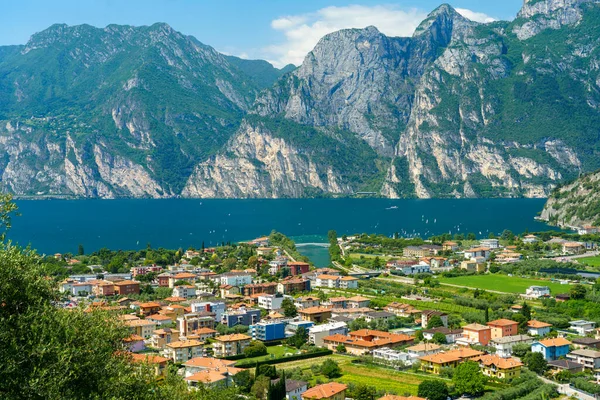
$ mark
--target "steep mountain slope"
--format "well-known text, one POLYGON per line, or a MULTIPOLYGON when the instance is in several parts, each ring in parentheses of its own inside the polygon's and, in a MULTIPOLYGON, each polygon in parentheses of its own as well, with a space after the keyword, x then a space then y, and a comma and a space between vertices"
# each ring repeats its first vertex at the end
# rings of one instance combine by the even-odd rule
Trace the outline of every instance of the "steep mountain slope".
MULTIPOLYGON (((482 25, 465 19, 449 6, 440 6, 422 23, 411 38, 388 38, 372 27, 335 32, 323 38, 298 69, 261 94, 251 112, 267 118, 284 118, 306 127, 317 127, 324 136, 335 137, 332 131, 346 131, 369 145, 379 156, 359 178, 346 179, 347 170, 341 168, 336 157, 325 158, 317 164, 322 177, 332 170, 337 179, 336 190, 320 188, 325 192, 338 193, 367 190, 391 197, 443 197, 512 196, 545 197, 560 180, 575 177, 581 171, 600 167, 600 112, 599 40, 600 12, 597 1, 575 0, 527 0, 516 21, 482 25)), ((253 160, 252 152, 241 153, 231 150, 247 140, 247 124, 229 144, 218 158, 210 159, 196 169, 184 191, 187 196, 230 196, 233 192, 255 197, 234 182, 225 193, 204 190, 197 182, 204 180, 208 169, 215 176, 226 176, 218 171, 242 159, 253 160)), ((281 179, 269 161, 264 160, 248 169, 238 164, 236 172, 257 183, 262 176, 269 176, 272 183, 281 179)), ((289 135, 284 144, 294 147, 295 135, 289 135)), ((358 161, 356 169, 371 164, 358 161)), ((310 181, 305 174, 299 181, 310 181)), ((310 152, 302 151, 310 160, 310 152)))
POLYGON ((373 27, 343 30, 324 37, 298 68, 275 69, 270 64, 221 55, 213 49, 162 24, 145 27, 110 26, 105 28, 55 26, 33 37, 26 46, 0 47, 0 174, 4 189, 24 195, 239 197, 297 197, 370 192, 388 197, 545 197, 559 183, 600 167, 600 0, 527 0, 515 21, 484 24, 469 21, 446 4, 433 11, 410 38, 387 37, 373 27))
POLYGON ((548 200, 541 215, 542 219, 554 225, 568 227, 600 226, 600 171, 584 175, 575 181, 554 190, 548 200))
POLYGON ((140 196, 162 197, 179 194, 194 165, 219 150, 235 131, 259 89, 255 82, 212 48, 174 31, 165 23, 147 27, 109 26, 103 29, 86 26, 55 25, 33 36, 25 46, 3 48, 0 54, 0 141, 0 172, 4 188, 17 194, 97 196, 101 197, 140 196))

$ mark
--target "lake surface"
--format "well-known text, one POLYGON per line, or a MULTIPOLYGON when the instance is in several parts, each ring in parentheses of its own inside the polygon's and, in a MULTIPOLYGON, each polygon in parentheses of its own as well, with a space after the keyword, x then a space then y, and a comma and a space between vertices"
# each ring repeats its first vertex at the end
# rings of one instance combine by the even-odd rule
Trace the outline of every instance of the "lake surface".
MULTIPOLYGON (((8 237, 24 246, 29 244, 41 253, 76 252, 80 242, 88 253, 103 247, 114 249, 141 249, 149 243, 154 247, 177 248, 200 247, 203 241, 207 247, 230 241, 234 242, 248 240, 268 234, 274 229, 294 238, 299 243, 325 243, 328 230, 335 229, 339 234, 376 233, 391 235, 396 232, 406 236, 420 235, 425 237, 446 232, 455 233, 473 232, 479 237, 487 237, 490 233, 509 229, 516 233, 528 231, 549 230, 548 226, 533 219, 546 202, 542 199, 459 199, 407 200, 373 199, 293 199, 267 200, 124 199, 120 200, 17 200, 21 217, 13 217, 13 227, 8 237)), ((327 248, 315 244, 300 246, 301 252, 315 259, 316 265, 328 263, 327 248)))

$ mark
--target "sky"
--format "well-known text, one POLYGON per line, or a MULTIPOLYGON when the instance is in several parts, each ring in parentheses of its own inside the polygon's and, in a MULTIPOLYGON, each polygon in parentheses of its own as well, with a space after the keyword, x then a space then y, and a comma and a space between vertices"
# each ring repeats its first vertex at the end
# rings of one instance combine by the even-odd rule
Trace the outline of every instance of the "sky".
MULTIPOLYGON (((184 34, 192 36, 223 53, 251 59, 265 59, 279 68, 289 63, 299 65, 307 53, 313 48, 320 38, 328 33, 345 28, 363 28, 372 24, 387 36, 410 36, 419 23, 445 0, 359 0, 355 2, 343 0, 128 0, 0 0, 2 11, 0 15, 0 45, 25 44, 32 34, 43 30, 55 23, 65 23, 69 25, 88 24, 102 28, 110 24, 150 25, 156 22, 165 22, 184 34)), ((450 4, 466 17, 480 22, 514 19, 524 0, 450 0, 450 4)))

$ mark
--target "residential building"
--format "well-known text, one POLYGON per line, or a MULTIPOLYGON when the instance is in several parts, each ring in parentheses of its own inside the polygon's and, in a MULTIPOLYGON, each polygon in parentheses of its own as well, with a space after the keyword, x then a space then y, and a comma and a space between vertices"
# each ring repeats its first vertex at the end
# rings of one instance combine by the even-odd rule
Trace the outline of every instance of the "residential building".
POLYGON ((146 339, 150 338, 155 330, 157 326, 155 322, 147 320, 139 319, 137 320, 129 320, 124 322, 125 325, 129 327, 133 334, 140 336, 146 339))
POLYGON ((216 337, 213 346, 213 350, 215 357, 227 357, 242 354, 244 349, 249 345, 252 338, 249 336, 242 334, 233 334, 231 335, 225 335, 216 337))
POLYGON ((491 251, 489 247, 476 247, 474 248, 468 249, 464 251, 464 255, 466 259, 472 259, 481 258, 487 261, 491 255, 491 251))
POLYGON ((249 326, 258 323, 261 319, 261 311, 258 309, 241 308, 237 310, 228 310, 223 314, 222 323, 230 327, 240 325, 249 326))
POLYGON ((551 372, 556 373, 562 371, 568 371, 574 374, 576 373, 583 372, 583 365, 566 359, 560 359, 547 362, 548 367, 551 372))
POLYGON ((496 350, 496 354, 502 357, 510 357, 512 354, 513 347, 518 344, 524 343, 530 345, 533 343, 533 338, 527 335, 514 335, 512 336, 508 336, 500 337, 492 339, 490 343, 496 350))
POLYGON ((393 313, 397 316, 402 317, 410 317, 414 315, 420 314, 423 312, 417 309, 413 306, 408 304, 393 302, 384 307, 384 310, 393 313))
MULTIPOLYGON (((168 288, 174 288, 178 282, 184 282, 188 285, 193 285, 196 281, 198 277, 195 274, 187 272, 181 272, 174 275, 170 275, 167 277, 168 281, 168 288)), ((159 286, 160 284, 160 276, 159 274, 159 286)))
POLYGON ((343 309, 347 308, 348 304, 348 299, 345 297, 331 297, 323 304, 332 308, 338 308, 343 309))
POLYGON ((315 323, 321 323, 327 321, 332 315, 332 309, 324 307, 318 306, 320 307, 312 307, 304 309, 298 310, 298 313, 303 321, 311 321, 315 323))
POLYGON ((435 354, 441 351, 441 346, 437 345, 438 344, 432 343, 423 342, 409 347, 405 349, 411 359, 416 359, 428 355, 435 354))
POLYGON ((584 337, 580 338, 576 338, 572 340, 573 346, 577 349, 600 349, 600 339, 589 337, 584 337))
POLYGON ((315 345, 319 347, 323 347, 324 345, 323 338, 334 335, 342 335, 346 336, 348 333, 348 328, 346 323, 342 322, 332 322, 327 324, 317 325, 313 326, 308 329, 308 342, 315 345))
POLYGON ((424 310, 421 314, 421 325, 423 329, 427 328, 429 322, 432 317, 436 316, 440 318, 442 322, 444 327, 448 327, 448 315, 442 312, 434 310, 424 310))
MULTIPOLYGON (((286 400, 302 400, 302 394, 307 391, 308 387, 308 383, 303 381, 286 379, 285 384, 285 392, 286 392, 285 396, 286 400)), ((274 384, 278 383, 280 379, 276 379, 271 381, 273 385, 274 384)))
POLYGON ((584 244, 583 243, 575 242, 567 242, 562 245, 562 250, 564 254, 581 254, 586 252, 586 249, 584 244))
POLYGON ((589 333, 593 333, 595 330, 595 326, 596 326, 595 322, 583 320, 577 320, 575 321, 571 321, 570 324, 570 329, 576 331, 578 335, 582 336, 586 336, 589 333))
POLYGON ((286 327, 286 336, 293 336, 299 328, 303 328, 307 331, 314 326, 314 323, 310 321, 303 321, 297 317, 292 320, 288 320, 286 327))
POLYGON ((187 340, 183 341, 177 341, 165 344, 164 356, 170 359, 176 363, 182 363, 193 358, 198 357, 202 357, 204 353, 203 344, 202 342, 195 340, 187 340))
POLYGON ((403 255, 404 257, 408 257, 421 258, 430 255, 430 251, 427 249, 423 247, 419 246, 408 246, 403 249, 403 255))
POLYGON ((491 338, 491 328, 487 326, 476 323, 472 323, 462 327, 463 333, 461 338, 457 339, 456 343, 460 345, 465 345, 467 346, 475 344, 487 346, 491 338))
POLYGON ((483 355, 485 353, 466 347, 468 348, 462 348, 445 352, 441 352, 421 357, 420 359, 421 365, 421 370, 434 374, 439 375, 443 368, 455 368, 457 365, 466 360, 470 360, 483 355))
POLYGON ((155 322, 158 327, 160 327, 170 325, 174 322, 172 318, 166 315, 162 314, 154 314, 147 317, 146 316, 146 320, 155 322))
POLYGON ((195 357, 184 362, 183 365, 185 368, 185 376, 188 377, 202 371, 228 370, 233 368, 234 372, 236 370, 234 366, 236 361, 225 360, 209 357, 195 357))
POLYGON ((329 349, 335 351, 340 344, 345 346, 347 353, 358 356, 369 354, 374 350, 378 348, 396 346, 413 343, 414 337, 405 335, 366 329, 350 332, 348 336, 337 334, 329 336, 323 338, 324 345, 329 349))
POLYGON ((140 283, 136 281, 128 280, 124 280, 119 282, 114 283, 114 294, 119 295, 126 296, 132 294, 140 294, 140 283))
POLYGON ((279 293, 274 294, 265 294, 258 297, 258 307, 268 310, 272 310, 281 309, 282 303, 285 297, 279 293))
POLYGON ((422 330, 425 340, 432 340, 435 333, 443 333, 446 337, 446 343, 451 344, 455 343, 457 339, 461 338, 463 333, 463 329, 451 329, 444 327, 436 327, 438 328, 426 329, 422 330))
POLYGON ((396 318, 395 314, 385 311, 370 311, 368 312, 363 314, 362 316, 365 320, 365 321, 369 323, 373 321, 387 321, 396 318))
POLYGON ((317 276, 315 286, 318 287, 339 288, 344 289, 354 289, 358 288, 358 278, 347 276, 342 276, 330 275, 322 274, 317 276))
POLYGON ((459 248, 458 243, 451 241, 446 241, 442 243, 443 250, 446 251, 457 251, 459 248))
POLYGON ((225 388, 231 385, 233 381, 231 377, 232 375, 231 370, 238 370, 232 366, 224 369, 200 371, 185 378, 184 379, 190 387, 197 387, 200 385, 210 389, 220 389, 225 388))
POLYGON ((375 349, 372 352, 372 354, 374 359, 388 363, 396 363, 400 362, 406 365, 412 365, 413 361, 407 352, 395 350, 391 349, 387 347, 375 349))
POLYGON ((154 331, 151 337, 150 342, 150 346, 159 349, 164 349, 167 344, 174 342, 179 341, 179 331, 175 329, 168 328, 159 329, 154 331))
POLYGON ((600 351, 593 350, 589 349, 578 349, 580 350, 575 350, 566 355, 566 358, 577 363, 582 364, 584 369, 589 369, 591 370, 600 369, 600 351))
POLYGON ((529 335, 542 337, 548 334, 551 330, 552 326, 551 324, 535 320, 530 320, 529 322, 528 320, 527 328, 529 335))
POLYGON ((488 355, 483 355, 472 360, 479 363, 481 371, 484 375, 494 379, 510 380, 519 377, 521 372, 521 368, 524 364, 519 361, 511 357, 503 358, 497 355, 488 355))
POLYGON ((215 326, 215 314, 209 312, 203 311, 204 312, 188 313, 183 315, 177 318, 177 325, 181 336, 187 337, 188 333, 196 330, 202 328, 208 328, 213 329, 215 326))
POLYGON ((173 289, 173 294, 172 292, 173 297, 180 297, 186 299, 195 298, 196 296, 196 287, 192 285, 183 285, 179 286, 175 286, 173 289))
POLYGON ((347 299, 347 307, 352 308, 364 308, 369 307, 370 303, 370 299, 363 296, 357 295, 347 299))
POLYGON ((193 339, 198 340, 202 342, 206 342, 208 339, 216 337, 218 332, 216 330, 209 328, 203 327, 205 328, 201 328, 191 331, 189 331, 186 337, 189 339, 193 339))
POLYGON ((537 236, 530 234, 528 235, 527 235, 523 238, 523 242, 527 244, 531 244, 539 241, 539 239, 537 236))
POLYGON ((258 294, 274 294, 277 292, 278 282, 267 282, 265 283, 256 283, 245 285, 242 289, 242 294, 246 296, 250 296, 258 294))
POLYGON ((550 288, 546 286, 531 286, 527 289, 526 290, 525 297, 532 298, 536 299, 537 298, 550 296, 550 288))
POLYGON ((199 301, 200 302, 193 302, 190 304, 192 313, 197 313, 202 311, 209 312, 214 314, 217 321, 221 321, 223 319, 223 315, 226 309, 226 304, 222 301, 207 301, 203 302, 199 301))
POLYGON ((128 350, 129 351, 133 353, 141 352, 145 350, 146 349, 144 339, 143 337, 134 334, 124 339, 124 343, 128 350))
POLYGON ((288 262, 286 267, 290 269, 289 270, 290 275, 294 276, 303 274, 309 272, 309 268, 310 268, 309 264, 304 262, 288 262))
POLYGON ((91 294, 93 289, 94 285, 88 282, 84 282, 80 283, 74 283, 71 285, 72 295, 75 296, 87 296, 91 294))
POLYGON ((290 294, 299 293, 311 290, 311 281, 310 279, 298 276, 288 277, 284 279, 279 282, 277 287, 277 291, 284 294, 290 294))
POLYGON ((139 306, 139 314, 146 316, 147 316, 158 313, 161 309, 161 305, 159 303, 155 302, 146 302, 144 303, 140 303, 139 306))
POLYGON ((264 320, 252 325, 250 325, 249 329, 252 337, 254 340, 267 341, 280 340, 285 338, 285 323, 279 320, 265 321, 264 320))
POLYGON ((320 299, 316 297, 308 296, 304 296, 306 297, 299 297, 295 299, 294 304, 298 309, 308 308, 312 307, 316 307, 320 305, 320 299))
POLYGON ((481 240, 480 241, 480 246, 486 248, 493 249, 497 249, 500 247, 500 243, 498 239, 483 239, 481 240))
POLYGON ((403 273, 405 275, 411 275, 425 273, 429 273, 431 272, 431 268, 429 264, 427 264, 415 263, 417 264, 400 266, 396 267, 396 270, 403 273))
POLYGON ((566 339, 558 337, 559 338, 548 339, 536 341, 532 344, 532 352, 537 352, 541 353, 547 361, 555 360, 563 356, 566 356, 569 352, 569 347, 572 343, 566 339))
POLYGON ((331 383, 321 384, 307 390, 302 394, 302 400, 345 400, 347 387, 345 384, 334 382, 329 382, 331 383))
POLYGON ((242 273, 231 272, 220 275, 220 285, 228 285, 240 287, 247 285, 252 283, 252 275, 248 273, 242 273))
POLYGON ((499 319, 491 321, 486 324, 491 328, 491 339, 501 338, 503 337, 517 335, 518 333, 518 322, 507 319, 499 319))
POLYGON ((113 296, 115 293, 115 286, 113 282, 107 281, 99 281, 92 289, 92 293, 97 296, 113 296))
POLYGON ((487 271, 486 270, 486 264, 482 263, 479 263, 475 260, 465 260, 460 263, 460 268, 469 272, 475 272, 479 273, 487 271))
POLYGON ((139 364, 146 364, 154 367, 154 371, 156 376, 165 376, 167 372, 168 362, 169 360, 166 358, 158 356, 146 354, 131 354, 131 362, 139 364))

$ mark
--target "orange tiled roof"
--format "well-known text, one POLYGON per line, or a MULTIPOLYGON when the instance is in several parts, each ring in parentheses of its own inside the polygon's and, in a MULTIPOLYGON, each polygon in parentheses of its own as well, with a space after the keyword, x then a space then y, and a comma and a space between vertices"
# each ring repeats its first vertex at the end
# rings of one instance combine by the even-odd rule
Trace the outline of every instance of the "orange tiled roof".
POLYGON ((537 328, 552 327, 552 324, 547 323, 535 320, 530 320, 527 325, 531 328, 537 328))
POLYGON ((429 362, 437 364, 442 364, 459 361, 465 359, 467 359, 483 355, 485 353, 469 348, 461 348, 456 350, 452 350, 447 352, 438 353, 431 355, 420 357, 420 360, 429 362))
POLYGON ((167 347, 176 348, 184 348, 191 347, 202 346, 202 342, 195 340, 188 340, 184 341, 177 341, 166 344, 167 347))
POLYGON ((568 340, 564 338, 558 338, 541 340, 538 342, 546 347, 560 346, 571 345, 572 343, 568 340))
POLYGON ((248 340, 253 339, 249 336, 244 334, 232 334, 230 335, 223 335, 215 338, 215 340, 223 342, 230 342, 235 341, 248 340))
POLYGON ((317 400, 322 399, 329 398, 346 390, 347 386, 343 384, 335 382, 330 382, 330 383, 318 385, 305 391, 302 395, 303 398, 315 399, 317 400))
POLYGON ((209 369, 216 369, 216 368, 232 366, 237 362, 228 360, 206 357, 195 357, 185 362, 183 365, 187 367, 199 367, 209 369))
POLYGON ((331 312, 331 309, 329 308, 324 307, 320 306, 315 306, 317 307, 311 307, 297 311, 301 314, 316 314, 326 312, 331 312))
POLYGON ((507 358, 503 358, 496 355, 483 355, 472 360, 474 361, 478 361, 488 367, 494 365, 500 369, 509 369, 524 366, 521 362, 511 357, 507 358))
POLYGON ((497 320, 491 321, 486 324, 489 326, 508 326, 517 324, 518 326, 518 322, 507 319, 499 319, 497 320))
POLYGON ((488 326, 476 323, 471 323, 473 324, 469 324, 462 327, 463 330, 480 331, 484 330, 488 330, 491 328, 488 326))

